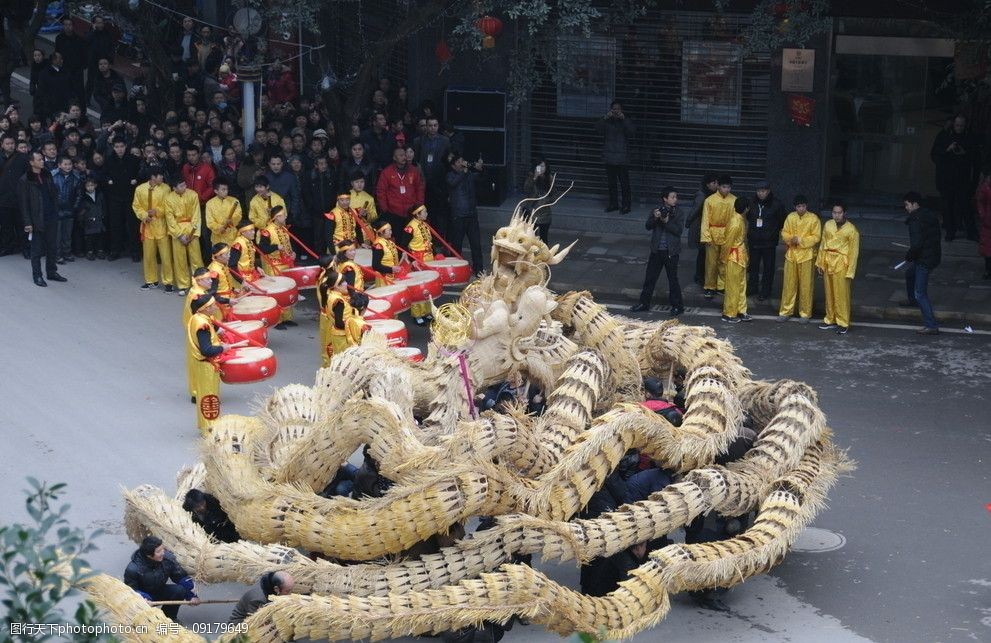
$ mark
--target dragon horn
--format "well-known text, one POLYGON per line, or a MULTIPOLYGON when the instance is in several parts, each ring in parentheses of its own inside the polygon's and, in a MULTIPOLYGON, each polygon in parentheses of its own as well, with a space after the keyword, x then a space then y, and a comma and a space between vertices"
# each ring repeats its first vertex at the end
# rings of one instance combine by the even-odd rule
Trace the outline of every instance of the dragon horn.
POLYGON ((548 265, 556 265, 563 261, 570 251, 575 245, 577 243, 577 239, 568 246, 559 252, 557 252, 558 245, 556 244, 550 251, 554 256, 548 261, 548 265))

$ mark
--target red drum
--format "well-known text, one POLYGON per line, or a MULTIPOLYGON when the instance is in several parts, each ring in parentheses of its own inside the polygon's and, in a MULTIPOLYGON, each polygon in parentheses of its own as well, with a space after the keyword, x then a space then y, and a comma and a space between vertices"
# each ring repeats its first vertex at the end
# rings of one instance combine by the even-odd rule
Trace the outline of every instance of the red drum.
POLYGON ((372 303, 377 299, 388 301, 390 308, 389 316, 393 316, 409 309, 411 301, 406 286, 397 283, 393 285, 388 285, 371 288, 365 291, 372 303))
POLYGON ((354 260, 359 266, 368 267, 368 268, 372 267, 373 262, 371 249, 362 247, 357 249, 354 260))
POLYGON ((258 320, 263 322, 265 326, 273 326, 279 323, 281 309, 273 297, 252 295, 233 300, 230 309, 230 319, 235 320, 258 320))
POLYGON ((385 336, 389 347, 403 347, 407 346, 408 340, 408 333, 404 323, 401 321, 393 319, 388 319, 384 320, 372 320, 367 322, 371 329, 371 331, 385 336))
POLYGON ((270 348, 244 347, 232 349, 224 354, 224 358, 218 365, 221 380, 228 384, 250 383, 265 380, 275 375, 277 368, 276 356, 270 348))
POLYGON ((397 285, 404 285, 409 291, 409 298, 414 303, 429 301, 432 296, 435 300, 443 295, 443 285, 438 272, 431 270, 424 270, 411 272, 406 279, 397 281, 397 285))
POLYGON ((439 273, 442 284, 447 285, 461 285, 466 284, 471 280, 472 272, 468 262, 464 260, 455 258, 444 258, 446 259, 426 262, 427 267, 439 273))
POLYGON ((268 335, 266 326, 264 322, 260 320, 246 320, 242 321, 234 321, 224 324, 230 328, 235 332, 228 333, 224 328, 219 331, 224 334, 224 341, 227 343, 236 343, 246 338, 258 343, 262 346, 267 346, 268 335))
POLYGON ((281 271, 281 276, 288 277, 295 282, 298 289, 315 288, 321 271, 320 265, 315 265, 311 266, 298 266, 281 271))
POLYGON ((365 320, 379 320, 390 319, 393 313, 389 302, 383 299, 370 299, 366 310, 362 315, 365 320))
POLYGON ((398 355, 412 362, 423 362, 424 357, 420 349, 413 347, 399 347, 393 349, 398 355))
POLYGON ((263 291, 266 295, 275 299, 279 306, 284 307, 289 307, 296 303, 298 296, 298 290, 296 282, 291 277, 277 276, 265 276, 255 281, 252 285, 258 289, 263 291))

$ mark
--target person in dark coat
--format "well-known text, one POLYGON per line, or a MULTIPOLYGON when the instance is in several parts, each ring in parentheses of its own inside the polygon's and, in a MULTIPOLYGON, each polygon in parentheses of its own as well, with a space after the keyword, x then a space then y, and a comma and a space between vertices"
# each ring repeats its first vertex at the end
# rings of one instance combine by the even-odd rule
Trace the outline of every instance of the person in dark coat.
POLYGON ((73 77, 63 66, 63 55, 57 51, 51 55, 49 66, 40 73, 35 99, 35 112, 48 118, 52 118, 62 111, 66 110, 70 102, 75 99, 75 90, 73 86, 73 77))
POLYGON ((619 209, 623 215, 631 212, 631 192, 628 167, 629 163, 628 150, 629 142, 635 132, 635 125, 625 114, 619 101, 614 100, 605 116, 596 123, 596 131, 603 136, 603 155, 608 186, 608 195, 609 201, 605 211, 610 212, 619 209), (621 203, 618 199, 618 192, 621 192, 621 203))
POLYGON ((104 239, 106 214, 107 210, 106 199, 98 187, 98 180, 95 176, 91 175, 86 177, 79 205, 79 218, 84 236, 86 255, 87 260, 105 259, 105 244, 104 239))
POLYGON ((211 494, 206 493, 194 488, 187 491, 183 504, 183 509, 191 514, 193 521, 203 527, 204 531, 218 540, 227 543, 237 542, 240 538, 235 526, 221 506, 217 498, 211 494))
POLYGON ((955 240, 958 231, 963 228, 969 240, 977 240, 972 202, 981 161, 980 145, 978 139, 966 130, 967 122, 965 116, 959 115, 954 118, 951 126, 941 131, 936 137, 932 146, 930 156, 935 165, 935 179, 943 204, 943 226, 945 230, 945 240, 951 241, 955 240))
POLYGON ((704 203, 707 198, 718 190, 719 181, 717 175, 713 173, 707 173, 702 179, 700 188, 696 193, 691 210, 685 221, 685 226, 688 230, 688 247, 697 249, 693 281, 700 286, 704 285, 705 263, 705 256, 706 246, 701 243, 701 226, 704 203))
POLYGON ((106 164, 108 207, 108 226, 109 238, 108 249, 110 262, 124 254, 130 254, 134 262, 141 259, 137 220, 132 211, 132 199, 138 176, 139 160, 127 152, 127 145, 123 137, 114 139, 111 153, 107 156, 106 164))
POLYGON ((95 76, 98 70, 99 61, 106 58, 112 66, 114 60, 116 44, 112 34, 107 28, 105 19, 100 15, 93 17, 92 28, 86 36, 88 59, 87 63, 88 73, 88 78, 95 76))
POLYGON ((107 108, 113 104, 113 87, 125 84, 119 74, 111 68, 109 59, 101 58, 89 74, 87 79, 86 90, 87 103, 92 98, 102 114, 106 113, 107 108))
POLYGON ((451 218, 448 240, 452 247, 460 253, 463 247, 464 237, 467 233, 471 254, 472 272, 478 275, 484 268, 481 245, 477 206, 476 185, 478 177, 484 168, 481 159, 470 166, 462 155, 456 154, 451 163, 446 182, 448 187, 451 218))
POLYGON ((904 207, 908 215, 906 222, 909 229, 910 245, 904 260, 908 263, 906 273, 906 287, 910 304, 918 305, 925 326, 916 332, 925 335, 935 335, 939 333, 939 328, 935 318, 935 314, 927 292, 930 273, 941 263, 941 248, 939 222, 937 215, 921 206, 922 197, 918 192, 912 191, 903 196, 904 207))
POLYGON ((375 196, 375 189, 378 176, 378 170, 373 161, 368 158, 364 144, 356 140, 351 143, 349 155, 340 166, 338 191, 343 192, 349 191, 351 178, 356 171, 361 172, 365 178, 366 191, 375 196))
POLYGON ((76 34, 73 19, 66 13, 62 21, 63 31, 55 37, 55 51, 62 55, 66 71, 71 81, 71 90, 73 99, 82 103, 85 97, 84 86, 84 72, 87 66, 89 58, 87 40, 76 34))
MULTIPOLYGON (((131 559, 124 572, 124 583, 133 589, 147 601, 188 601, 192 605, 198 605, 200 600, 194 591, 194 581, 177 561, 172 553, 167 551, 160 538, 153 536, 146 536, 138 549, 133 553, 131 559)), ((179 609, 179 605, 166 605, 160 607, 167 617, 175 622, 179 609)))
POLYGON ((65 283, 67 279, 58 273, 56 260, 58 255, 58 195, 50 172, 45 169, 44 158, 40 152, 35 151, 30 154, 28 171, 19 179, 18 188, 19 202, 24 234, 28 234, 33 280, 37 286, 47 287, 47 283, 42 276, 40 260, 43 255, 46 259, 45 266, 48 280, 65 283))
POLYGON ((386 115, 378 111, 372 118, 372 126, 361 134, 361 141, 365 146, 372 161, 379 167, 386 167, 392 162, 393 152, 397 148, 395 137, 389 129, 386 115))
POLYGON ((619 583, 627 579, 632 571, 646 562, 648 557, 648 550, 647 543, 639 543, 610 556, 595 558, 589 564, 582 566, 580 573, 580 581, 582 593, 589 596, 605 596, 618 589, 619 583))
POLYGON ((15 137, 9 133, 3 133, 0 137, 0 257, 21 252, 23 244, 22 223, 18 207, 18 190, 19 180, 28 168, 28 155, 17 151, 15 137))
POLYGON ((784 205, 774 196, 769 181, 763 180, 756 184, 756 195, 747 214, 747 242, 749 255, 747 292, 756 294, 760 302, 766 301, 770 296, 776 265, 776 250, 786 215, 784 205))
POLYGON ((30 67, 29 90, 29 94, 35 98, 34 111, 40 115, 41 111, 38 104, 37 91, 42 72, 49 66, 49 62, 43 50, 35 48, 32 53, 32 57, 30 67))
POLYGON ((678 195, 674 188, 669 186, 661 190, 662 203, 648 215, 645 226, 651 232, 650 253, 639 303, 630 308, 632 312, 642 312, 650 309, 657 281, 662 271, 667 271, 669 303, 671 307, 671 316, 676 317, 684 312, 682 295, 677 272, 681 243, 681 235, 684 228, 681 214, 677 207, 678 195))
POLYGON ((286 595, 291 594, 294 586, 294 579, 288 572, 278 571, 270 571, 261 576, 258 583, 245 593, 238 602, 230 616, 230 623, 240 623, 270 602, 268 597, 272 595, 286 595))
MULTIPOLYGON (((320 156, 315 159, 315 165, 306 176, 304 188, 304 203, 312 222, 312 237, 308 242, 312 243, 311 247, 319 252, 324 250, 328 233, 325 228, 327 220, 324 214, 331 211, 335 207, 338 193, 339 179, 337 169, 331 167, 326 156, 320 156)), ((363 177, 358 171, 355 175, 363 177)))

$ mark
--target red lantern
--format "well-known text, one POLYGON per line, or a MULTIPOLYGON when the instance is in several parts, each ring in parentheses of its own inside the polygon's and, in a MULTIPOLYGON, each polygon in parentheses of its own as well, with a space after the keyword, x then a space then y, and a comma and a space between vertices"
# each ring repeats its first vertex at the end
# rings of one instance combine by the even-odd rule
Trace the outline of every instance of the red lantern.
POLYGON ((435 57, 442 65, 446 65, 453 58, 453 54, 450 49, 446 41, 442 39, 437 44, 435 48, 435 57))
POLYGON ((476 21, 476 28, 484 34, 483 43, 483 48, 493 48, 495 45, 495 38, 501 34, 503 26, 501 19, 486 15, 476 21))

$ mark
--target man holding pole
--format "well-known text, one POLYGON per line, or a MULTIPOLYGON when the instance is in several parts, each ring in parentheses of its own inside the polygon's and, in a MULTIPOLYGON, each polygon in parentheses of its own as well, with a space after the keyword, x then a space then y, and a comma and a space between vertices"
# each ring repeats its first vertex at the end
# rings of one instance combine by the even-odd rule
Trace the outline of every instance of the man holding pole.
MULTIPOLYGON (((192 579, 171 553, 166 550, 161 539, 155 536, 146 536, 139 547, 132 555, 131 560, 124 571, 124 583, 133 589, 147 601, 167 601, 171 603, 187 601, 189 605, 198 605, 200 600, 194 591, 194 583, 192 579)), ((178 604, 161 605, 162 610, 169 619, 176 620, 179 608, 178 604)))

